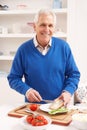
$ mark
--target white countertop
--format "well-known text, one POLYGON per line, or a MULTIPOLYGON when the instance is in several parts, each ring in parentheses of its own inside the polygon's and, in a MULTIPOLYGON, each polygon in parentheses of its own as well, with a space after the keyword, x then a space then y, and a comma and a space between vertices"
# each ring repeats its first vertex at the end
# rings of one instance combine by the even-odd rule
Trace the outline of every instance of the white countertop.
MULTIPOLYGON (((12 117, 11 117, 7 115, 9 111, 19 106, 20 105, 24 105, 22 104, 18 104, 10 105, 6 104, 1 106, 0 107, 0 129, 3 130, 24 130, 24 129, 20 124, 19 122, 20 118, 12 117)), ((68 126, 64 126, 51 124, 51 126, 46 130, 55 130, 53 129, 58 130, 58 129, 61 130, 79 130, 75 128, 73 124, 73 122, 68 126)))

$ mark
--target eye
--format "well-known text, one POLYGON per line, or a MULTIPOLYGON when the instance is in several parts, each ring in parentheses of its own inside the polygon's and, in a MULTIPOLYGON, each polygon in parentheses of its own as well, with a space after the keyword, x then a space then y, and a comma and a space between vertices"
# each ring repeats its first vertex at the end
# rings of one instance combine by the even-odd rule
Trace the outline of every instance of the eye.
POLYGON ((44 24, 39 25, 42 27, 43 27, 47 26, 44 24))
POLYGON ((53 26, 53 24, 50 24, 49 27, 52 28, 53 26))
POLYGON ((52 24, 47 25, 45 24, 41 24, 40 27, 46 27, 53 28, 55 26, 52 24))

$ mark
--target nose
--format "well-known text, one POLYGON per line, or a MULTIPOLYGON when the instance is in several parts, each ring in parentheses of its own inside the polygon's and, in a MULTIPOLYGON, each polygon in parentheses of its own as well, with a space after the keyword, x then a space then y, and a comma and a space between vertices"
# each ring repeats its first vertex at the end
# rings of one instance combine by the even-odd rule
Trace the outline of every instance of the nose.
POLYGON ((48 32, 50 28, 49 27, 47 24, 44 29, 47 33, 48 32))
POLYGON ((46 29, 49 29, 49 27, 50 26, 46 25, 46 29))

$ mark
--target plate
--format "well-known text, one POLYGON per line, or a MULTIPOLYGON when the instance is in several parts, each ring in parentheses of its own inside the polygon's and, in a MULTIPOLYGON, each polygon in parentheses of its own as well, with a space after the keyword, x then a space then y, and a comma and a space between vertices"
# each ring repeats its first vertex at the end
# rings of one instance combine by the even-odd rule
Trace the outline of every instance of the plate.
POLYGON ((44 116, 46 120, 47 118, 48 124, 41 126, 32 126, 31 124, 27 123, 26 118, 28 116, 25 116, 19 119, 21 120, 19 122, 22 127, 27 130, 44 130, 48 128, 51 124, 52 121, 49 117, 45 116, 44 116))
POLYGON ((68 111, 68 109, 64 107, 62 107, 56 110, 52 110, 49 108, 51 104, 52 103, 48 104, 44 104, 40 106, 40 110, 47 112, 50 114, 54 115, 55 114, 61 114, 69 112, 68 111))
POLYGON ((52 110, 50 109, 49 108, 51 104, 52 103, 46 103, 48 104, 43 104, 40 106, 40 110, 44 111, 45 112, 50 112, 52 110))

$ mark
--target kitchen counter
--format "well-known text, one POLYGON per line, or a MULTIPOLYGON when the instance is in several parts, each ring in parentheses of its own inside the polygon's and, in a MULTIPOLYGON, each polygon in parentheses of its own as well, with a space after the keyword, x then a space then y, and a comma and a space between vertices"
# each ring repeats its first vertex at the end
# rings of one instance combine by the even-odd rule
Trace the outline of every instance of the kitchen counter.
MULTIPOLYGON (((11 103, 11 105, 9 104, 10 105, 7 104, 0 106, 0 129, 3 130, 24 130, 24 129, 20 124, 19 122, 20 118, 12 117, 11 117, 7 115, 9 111, 10 111, 15 108, 21 105, 24 105, 21 103, 17 104, 12 105, 11 103)), ((46 130, 54 130, 52 129, 59 130, 57 129, 64 130, 79 130, 77 129, 73 126, 73 122, 68 126, 64 126, 51 124, 51 126, 46 130)))

